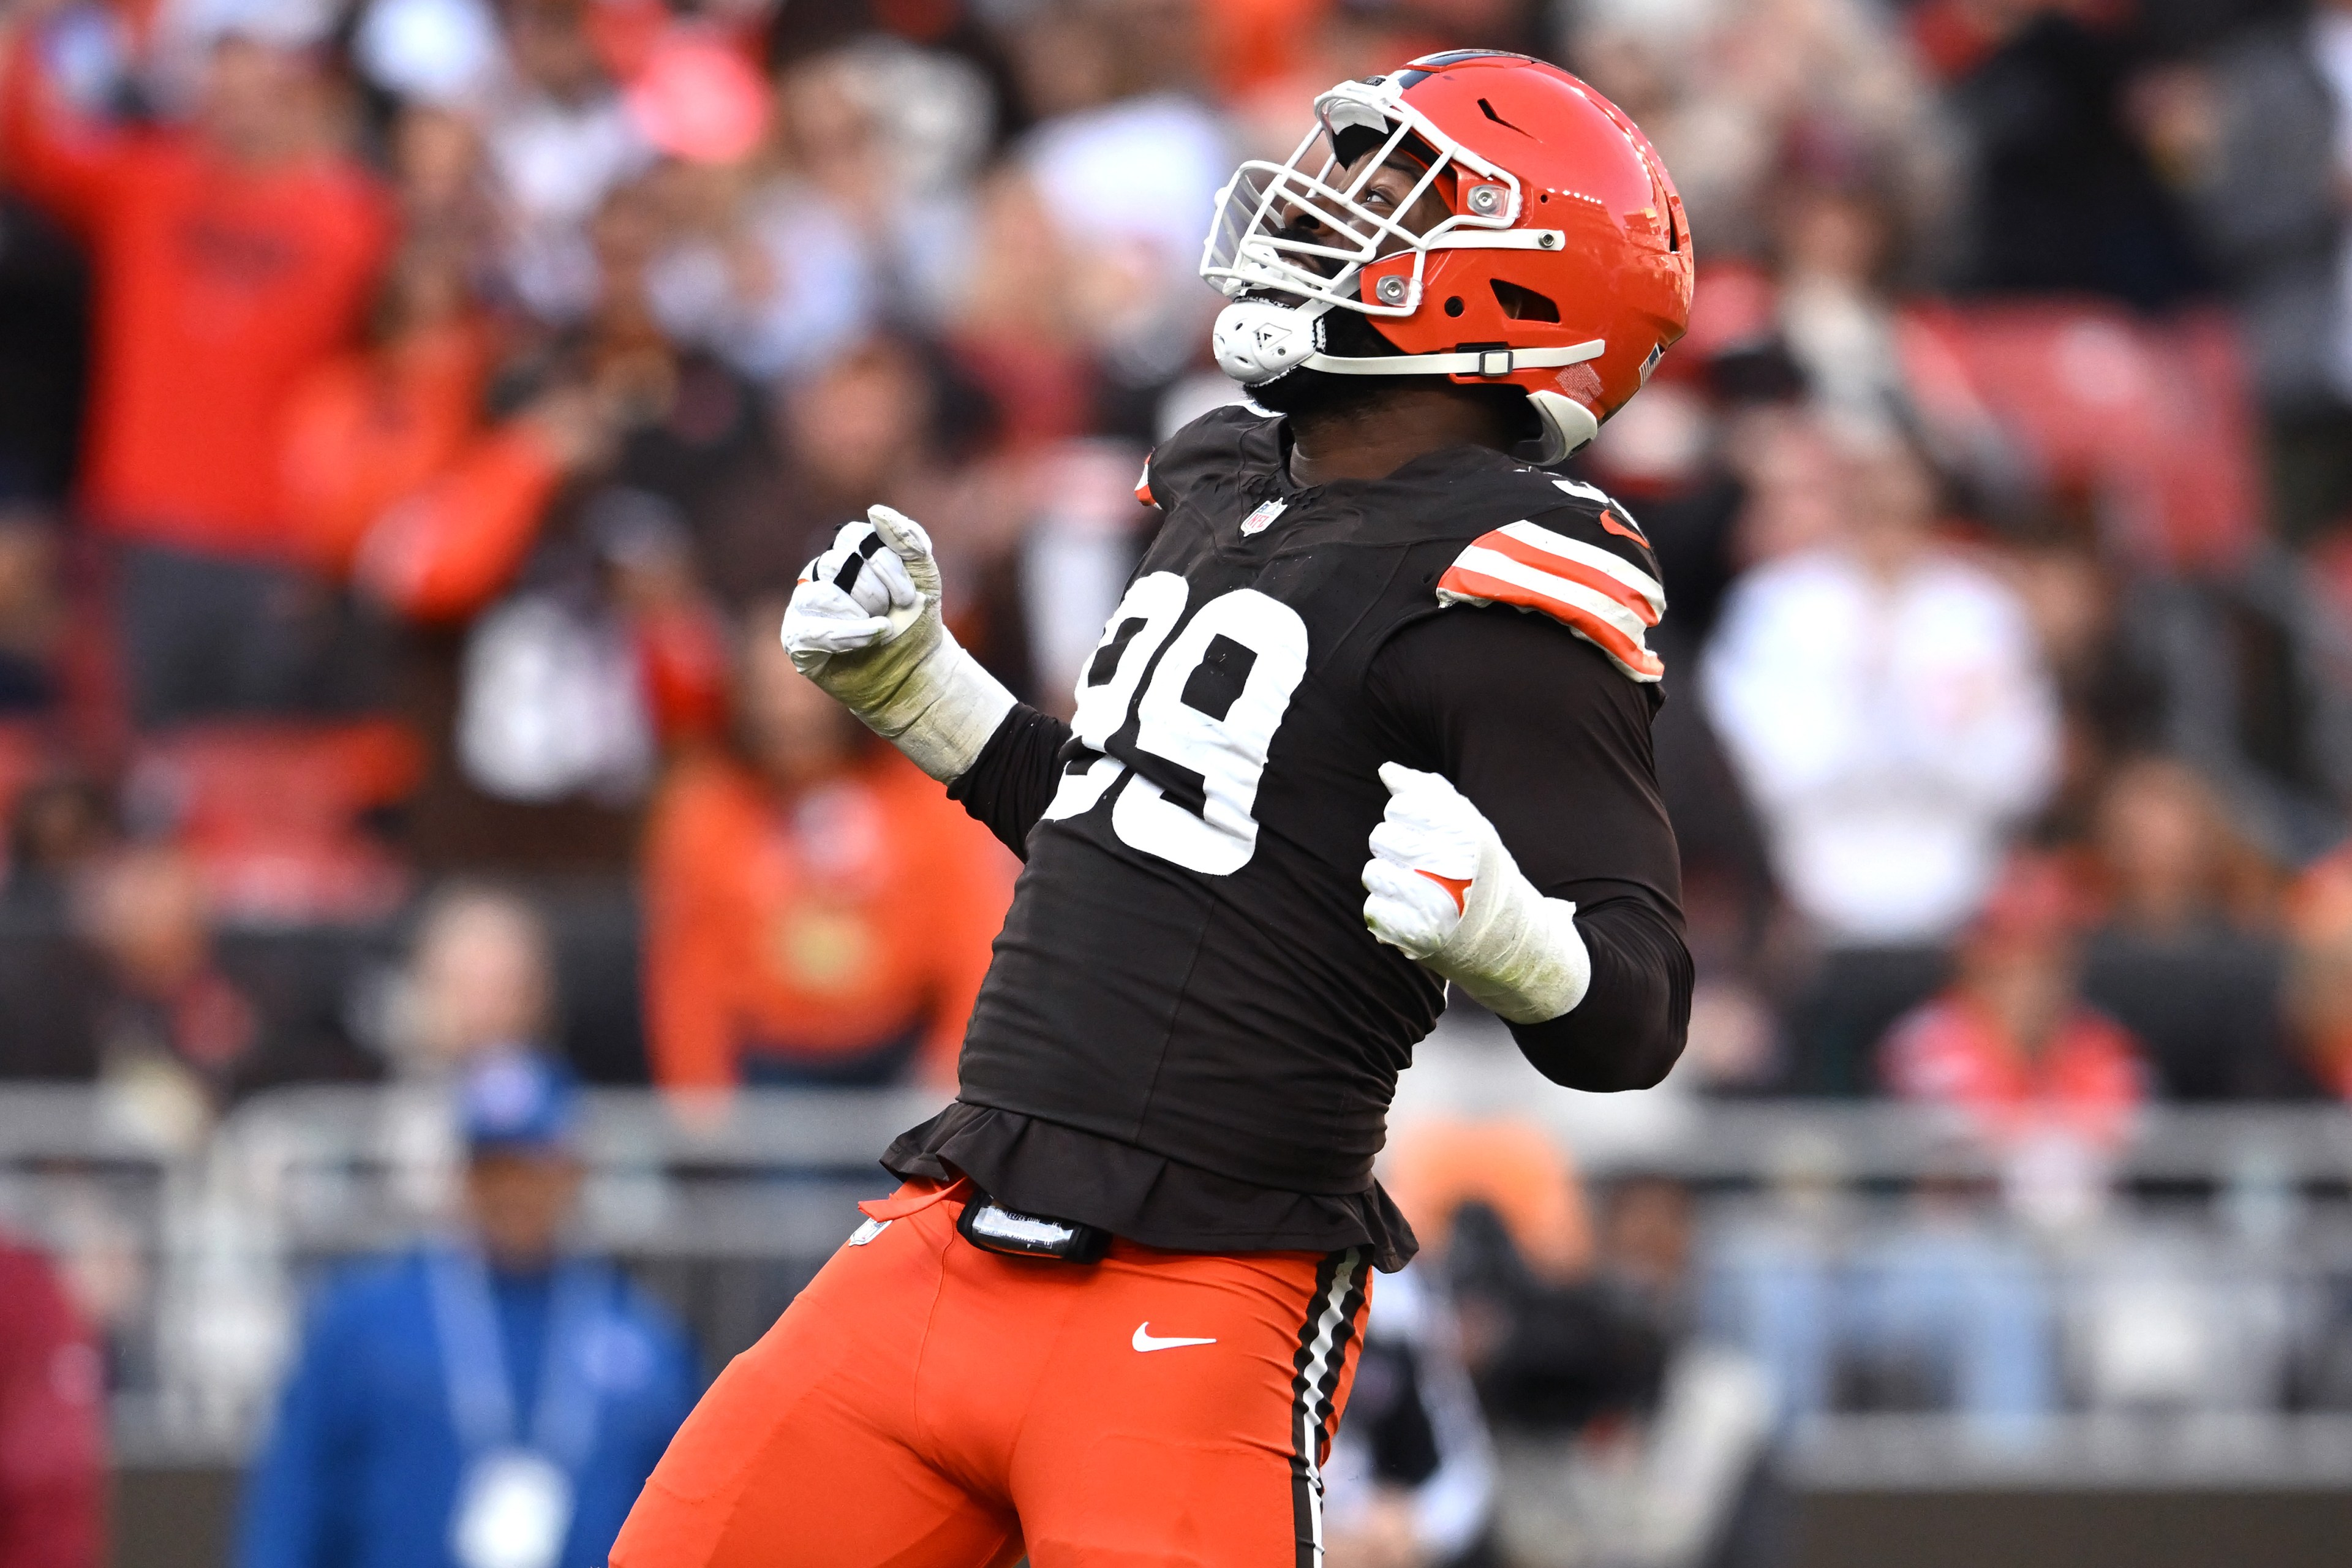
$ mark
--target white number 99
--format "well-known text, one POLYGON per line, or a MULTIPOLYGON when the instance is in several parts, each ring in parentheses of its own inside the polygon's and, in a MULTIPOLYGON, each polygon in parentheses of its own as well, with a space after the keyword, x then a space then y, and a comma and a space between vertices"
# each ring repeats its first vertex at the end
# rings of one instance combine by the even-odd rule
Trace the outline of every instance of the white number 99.
POLYGON ((1135 582, 1110 617, 1103 638, 1079 676, 1074 734, 1090 751, 1122 752, 1097 756, 1083 771, 1066 773, 1045 819, 1059 820, 1090 810, 1125 773, 1137 773, 1113 805, 1112 829, 1129 847, 1203 874, 1221 876, 1239 871, 1253 856, 1259 826, 1253 811, 1272 742, 1305 671, 1308 642, 1305 623, 1290 607, 1254 589, 1238 589, 1209 601, 1170 640, 1189 595, 1181 576, 1156 572, 1135 582), (1132 748, 1115 744, 1131 710, 1137 724, 1132 748))

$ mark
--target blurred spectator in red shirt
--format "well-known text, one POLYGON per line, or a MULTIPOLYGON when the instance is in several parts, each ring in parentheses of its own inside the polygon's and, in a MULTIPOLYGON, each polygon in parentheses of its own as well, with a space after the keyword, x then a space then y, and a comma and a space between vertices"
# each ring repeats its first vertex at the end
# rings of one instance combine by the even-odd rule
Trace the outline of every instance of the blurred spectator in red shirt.
POLYGON ((5 142, 8 177, 88 237, 98 269, 98 374, 85 500, 102 520, 133 536, 204 551, 270 556, 282 552, 269 443, 278 406, 292 381, 355 331, 387 240, 389 215, 371 179, 329 143, 318 64, 307 51, 235 34, 213 44, 197 118, 187 129, 127 129, 82 119, 56 97, 30 40, 17 40, 6 63, 5 142))
POLYGON ((646 984, 655 1080, 668 1090, 719 1090, 741 1083, 882 1083, 919 1070, 935 1081, 951 1082, 957 1051, 1010 896, 1012 866, 1001 848, 928 780, 872 738, 793 668, 774 633, 781 607, 772 604, 748 616, 738 671, 737 752, 683 763, 656 801, 646 855, 646 984))
POLYGON ((1882 1047, 1882 1068, 1887 1087, 1900 1098, 1952 1106, 1968 1113, 1986 1134, 2007 1143, 2053 1132, 2095 1145, 2113 1142, 2147 1094, 2139 1045, 2118 1025, 2084 1004, 2078 990, 2079 928, 2076 896, 2059 868, 2044 859, 2014 859, 1958 947, 1957 978, 1944 993, 1899 1020, 1882 1047))
POLYGON ((503 329, 475 296, 480 238, 465 194, 479 176, 478 148, 463 121, 440 110, 408 109, 394 138, 412 229, 386 279, 373 343, 325 363, 297 388, 287 413, 281 464, 289 512, 308 557, 407 623, 401 691, 411 719, 442 752, 409 816, 409 848, 430 865, 619 868, 634 851, 634 807, 648 785, 660 747, 715 733, 720 724, 726 642, 705 606, 685 514, 656 484, 688 466, 658 423, 692 398, 688 376, 644 319, 643 247, 658 220, 655 193, 634 185, 611 199, 598 228, 607 299, 586 332, 551 341, 503 329))
POLYGON ((411 231, 384 278, 371 342, 320 363, 293 388, 287 404, 278 470, 291 536, 302 555, 324 573, 354 575, 372 597, 410 619, 437 623, 473 615, 509 583, 538 537, 543 513, 563 480, 607 453, 610 420, 593 391, 572 377, 560 377, 509 418, 493 422, 483 412, 501 343, 499 331, 477 301, 469 272, 480 261, 463 194, 478 174, 479 145, 465 120, 435 109, 410 109, 397 123, 394 142, 411 231))
POLYGON ((961 367, 983 387, 1003 414, 1003 440, 1016 448, 1062 439, 1083 433, 1092 423, 1100 387, 1085 333, 1084 303, 1071 288, 1069 254, 1047 217, 1045 197, 1032 180, 1020 171, 1000 166, 983 178, 975 195, 969 265, 950 310, 943 336, 961 367))
POLYGON ((104 1561, 106 1498, 103 1363, 90 1331, 42 1255, 0 1238, 0 1563, 10 1568, 97 1568, 104 1561))
POLYGON ((273 457, 279 409, 295 381, 356 331, 388 238, 389 213, 372 179, 331 143, 325 88, 316 56, 299 44, 228 31, 210 45, 194 121, 185 128, 139 129, 91 121, 63 102, 39 62, 38 38, 14 41, 0 85, 0 142, 9 180, 86 237, 96 270, 95 384, 80 499, 95 519, 131 544, 120 562, 126 673, 134 715, 145 724, 218 710, 313 706, 340 700, 317 645, 333 640, 320 595, 278 569, 290 558, 273 457))

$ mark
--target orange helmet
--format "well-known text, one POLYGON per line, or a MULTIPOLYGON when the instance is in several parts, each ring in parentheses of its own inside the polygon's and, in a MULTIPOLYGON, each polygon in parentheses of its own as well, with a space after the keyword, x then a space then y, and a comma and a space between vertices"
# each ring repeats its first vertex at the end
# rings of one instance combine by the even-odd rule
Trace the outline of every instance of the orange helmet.
POLYGON ((1245 385, 1262 386, 1298 368, 1350 375, 1444 374, 1458 384, 1516 385, 1528 395, 1542 428, 1538 462, 1555 462, 1585 442, 1641 385, 1688 322, 1694 278, 1691 239, 1680 198, 1657 153, 1623 112, 1569 72, 1521 55, 1466 49, 1425 57, 1390 75, 1339 84, 1316 99, 1317 125, 1286 163, 1245 162, 1221 194, 1200 272, 1231 299, 1216 322, 1213 342, 1221 368, 1245 385), (1355 356, 1327 353, 1328 314, 1336 308, 1360 312, 1396 353, 1355 356), (1376 170, 1396 159, 1422 169, 1410 195, 1383 216, 1359 200, 1376 170), (1414 233, 1403 220, 1430 194, 1440 199, 1446 216, 1414 233))

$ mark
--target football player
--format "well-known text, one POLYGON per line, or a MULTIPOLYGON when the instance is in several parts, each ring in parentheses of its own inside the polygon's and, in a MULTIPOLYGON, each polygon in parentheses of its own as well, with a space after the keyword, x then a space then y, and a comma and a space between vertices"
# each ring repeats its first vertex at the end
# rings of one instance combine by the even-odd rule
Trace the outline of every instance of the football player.
POLYGON ((883 506, 843 530, 795 591, 782 633, 800 668, 940 781, 1026 862, 961 1052, 959 1098, 883 1157, 902 1180, 765 1337, 720 1376, 656 1470, 612 1555, 616 1568, 976 1568, 1028 1555, 1035 1568, 1319 1563, 1321 1467, 1347 1394, 1372 1270, 1401 1268, 1415 1243, 1371 1174, 1396 1079, 1454 987, 1505 1019, 1534 1068, 1556 1083, 1606 1091, 1655 1084, 1680 1052, 1690 994, 1675 843, 1655 787, 1649 731, 1664 671, 1644 641, 1665 603, 1642 529, 1601 491, 1548 471, 1634 394, 1688 320, 1693 252, 1679 198, 1656 154, 1627 117, 1567 72, 1519 56, 1465 50, 1331 89, 1290 160, 1245 163, 1223 195, 1201 270, 1230 297, 1213 331, 1216 357, 1256 403, 1206 415, 1156 450, 1138 488, 1163 522, 1080 676, 1070 723, 1018 703, 942 626, 938 571, 921 527, 883 506))

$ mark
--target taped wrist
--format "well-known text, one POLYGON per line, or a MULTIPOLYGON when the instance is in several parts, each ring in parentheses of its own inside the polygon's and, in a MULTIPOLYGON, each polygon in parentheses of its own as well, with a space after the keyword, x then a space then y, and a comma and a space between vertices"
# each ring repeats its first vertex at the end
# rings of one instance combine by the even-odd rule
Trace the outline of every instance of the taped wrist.
POLYGON ((1425 963, 1489 1010, 1511 1023, 1537 1024, 1565 1015, 1581 1002, 1591 984, 1591 956, 1574 921, 1574 902, 1544 897, 1525 877, 1496 837, 1481 851, 1480 865, 1459 927, 1425 963))
MULTIPOLYGON (((1015 701, 1013 696, 941 626, 916 650, 903 646, 920 637, 918 630, 878 647, 827 689, 876 732, 890 741, 931 778, 946 784, 968 771, 1015 701)), ((835 657, 834 667, 850 662, 835 657)))
POLYGON ((933 779, 948 784, 969 770, 1015 703, 1014 696, 952 637, 944 637, 900 690, 906 700, 894 702, 866 721, 933 779))

